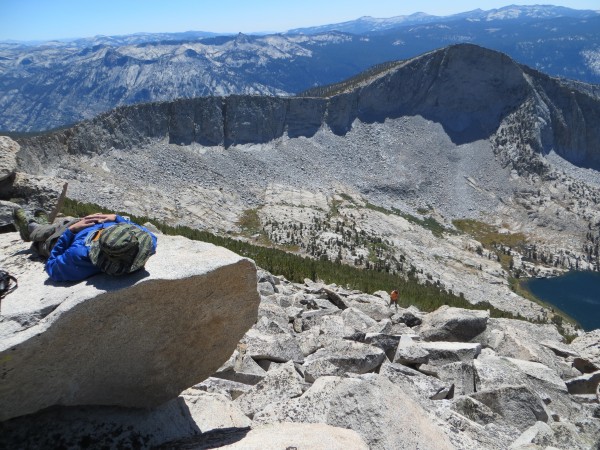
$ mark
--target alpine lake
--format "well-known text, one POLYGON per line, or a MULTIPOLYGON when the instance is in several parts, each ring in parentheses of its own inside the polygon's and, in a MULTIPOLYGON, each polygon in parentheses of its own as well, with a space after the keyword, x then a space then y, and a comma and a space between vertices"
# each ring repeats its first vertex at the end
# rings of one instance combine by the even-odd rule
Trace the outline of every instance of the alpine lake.
POLYGON ((523 283, 524 287, 540 300, 566 314, 576 321, 585 331, 589 331, 600 328, 600 272, 570 272, 562 276, 551 278, 537 278, 529 280, 523 283))

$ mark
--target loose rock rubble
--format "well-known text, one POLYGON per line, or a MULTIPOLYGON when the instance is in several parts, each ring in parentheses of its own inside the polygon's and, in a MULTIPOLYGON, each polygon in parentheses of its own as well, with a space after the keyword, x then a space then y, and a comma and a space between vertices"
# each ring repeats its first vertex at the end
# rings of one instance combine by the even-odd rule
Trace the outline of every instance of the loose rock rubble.
MULTIPOLYGON (((204 448, 209 437, 214 449, 223 444, 242 449, 245 440, 269 430, 281 430, 280 438, 304 425, 308 443, 318 431, 315 424, 353 430, 357 435, 332 434, 338 443, 350 438, 351 448, 387 449, 391 448, 524 449, 590 449, 600 445, 600 410, 596 393, 600 381, 599 372, 584 373, 576 367, 595 367, 599 340, 596 332, 587 333, 568 346, 553 325, 539 325, 516 320, 490 318, 486 312, 444 307, 427 314, 412 307, 408 310, 385 307, 389 299, 383 291, 373 296, 307 280, 299 285, 259 270, 261 297, 258 320, 241 340, 232 356, 213 376, 185 391, 178 399, 185 404, 194 401, 193 412, 205 407, 217 408, 202 423, 192 414, 191 420, 198 428, 194 431, 147 432, 149 419, 127 418, 128 425, 144 428, 148 442, 170 448, 204 448), (410 321, 412 326, 397 321, 403 317, 418 317, 422 321, 410 321)), ((0 423, 3 442, 9 442, 42 417, 38 414, 0 423)), ((123 425, 123 418, 113 410, 93 412, 94 421, 101 417, 109 424, 97 428, 101 438, 111 426, 123 425)), ((53 424, 55 431, 73 437, 73 431, 66 432, 68 419, 82 414, 66 407, 53 424)), ((171 413, 153 410, 152 421, 171 413)))
POLYGON ((389 297, 382 291, 372 295, 347 291, 335 285, 328 286, 310 281, 298 285, 263 272, 262 277, 271 287, 263 287, 258 322, 241 341, 249 347, 269 338, 277 330, 280 347, 260 353, 259 363, 268 369, 261 382, 243 393, 234 385, 215 386, 213 378, 193 388, 228 395, 253 421, 252 427, 283 422, 317 422, 356 430, 371 448, 491 448, 595 448, 599 443, 600 420, 593 415, 598 407, 595 393, 600 380, 599 372, 583 374, 575 366, 593 367, 600 340, 595 332, 587 333, 568 346, 553 325, 539 325, 517 320, 490 318, 488 312, 466 310, 444 306, 428 315, 411 307, 411 311, 389 307, 389 297), (403 327, 393 331, 390 326, 400 318, 416 318, 420 320, 404 320, 403 327), (282 354, 296 355, 299 346, 303 358, 291 358, 281 365, 282 354))

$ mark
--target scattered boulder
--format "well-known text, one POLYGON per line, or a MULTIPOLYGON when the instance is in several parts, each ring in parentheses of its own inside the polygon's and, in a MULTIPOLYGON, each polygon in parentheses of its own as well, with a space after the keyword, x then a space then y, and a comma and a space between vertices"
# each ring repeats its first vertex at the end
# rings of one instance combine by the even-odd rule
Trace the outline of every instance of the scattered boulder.
POLYGON ((401 340, 401 336, 382 333, 367 333, 361 341, 365 343, 382 349, 385 353, 391 361, 401 340))
POLYGON ((598 387, 600 383, 600 371, 589 374, 584 374, 580 376, 566 381, 566 385, 570 394, 596 394, 598 387))
POLYGON ((447 384, 435 377, 429 376, 409 367, 400 364, 384 362, 379 370, 379 374, 386 377, 394 384, 400 386, 406 393, 413 393, 412 398, 421 403, 423 398, 431 399, 434 397, 438 397, 441 392, 449 392, 451 385, 447 384))
POLYGON ((352 335, 356 330, 352 327, 346 327, 344 319, 340 314, 333 315, 329 314, 328 315, 322 316, 318 322, 318 327, 321 332, 322 336, 327 336, 333 338, 341 338, 352 335))
POLYGON ((420 345, 416 345, 411 336, 407 335, 402 335, 394 356, 393 357, 393 362, 405 365, 410 365, 427 364, 429 360, 429 352, 421 347, 420 345))
POLYGON ((292 398, 300 396, 303 392, 302 385, 302 380, 300 376, 296 371, 293 362, 290 361, 267 373, 264 379, 250 390, 236 399, 235 402, 246 415, 251 418, 268 405, 277 403, 292 398))
POLYGON ((355 331, 361 331, 365 332, 371 328, 377 325, 377 321, 366 314, 360 310, 354 307, 349 307, 340 314, 342 318, 346 327, 353 329, 355 331))
POLYGON ((490 408, 481 402, 469 396, 459 396, 453 403, 451 407, 453 410, 472 421, 480 425, 484 426, 498 421, 501 417, 490 408))
POLYGON ((378 296, 363 294, 348 296, 344 303, 349 307, 361 311, 372 319, 379 321, 383 319, 387 319, 391 317, 393 313, 388 304, 389 302, 378 296))
MULTIPOLYGON (((112 277, 101 274, 79 283, 52 283, 44 276, 39 262, 27 261, 28 253, 18 251, 25 243, 17 243, 10 252, 10 270, 19 278, 19 287, 3 299, 0 327, 0 362, 2 377, 0 388, 0 420, 31 413, 53 405, 113 405, 133 407, 152 407, 176 397, 181 391, 209 377, 228 359, 243 335, 256 319, 259 297, 256 288, 256 268, 251 261, 219 247, 178 237, 160 236, 156 255, 150 258, 144 270, 126 277, 112 277)), ((16 233, 0 234, 0 248, 19 239, 16 233)))
POLYGON ((572 341, 570 345, 571 349, 575 351, 581 358, 586 359, 590 363, 599 369, 600 369, 600 329, 599 329, 585 333, 572 341))
POLYGON ((0 182, 0 199, 15 201, 27 210, 32 212, 38 208, 44 209, 49 207, 49 205, 55 205, 62 191, 64 181, 53 177, 31 175, 21 172, 17 172, 0 182))
POLYGON ((407 310, 395 313, 392 317, 393 324, 402 323, 411 328, 422 324, 422 319, 417 316, 412 312, 407 310))
POLYGON ((585 419, 577 422, 577 424, 565 422, 555 422, 550 424, 553 434, 551 440, 547 439, 541 441, 546 445, 550 445, 559 449, 580 450, 598 449, 600 446, 600 423, 596 420, 585 419))
POLYGON ((302 363, 304 360, 304 356, 297 341, 290 333, 282 332, 266 332, 252 327, 244 336, 241 342, 245 345, 247 354, 256 361, 264 359, 277 362, 286 362, 291 360, 302 363))
POLYGON ((440 341, 467 342, 485 331, 489 317, 489 311, 470 310, 451 307, 444 305, 433 312, 425 316, 421 325, 420 334, 423 340, 430 341, 440 341))
POLYGON ((473 361, 460 361, 436 367, 437 375, 444 383, 454 385, 454 395, 467 395, 476 392, 475 370, 473 361))
POLYGON ((270 283, 265 281, 266 282, 259 282, 258 285, 258 290, 261 296, 268 296, 272 295, 276 293, 274 286, 270 283))
POLYGON ((560 342, 550 341, 543 341, 539 343, 543 346, 548 348, 553 351, 556 355, 564 358, 569 357, 578 357, 579 354, 567 345, 560 342))
POLYGON ((264 410, 254 418, 254 423, 296 422, 309 423, 322 423, 354 430, 364 439, 370 449, 376 450, 410 448, 443 450, 454 448, 445 434, 427 415, 424 409, 408 396, 400 387, 393 384, 385 377, 375 374, 370 374, 355 378, 345 378, 326 376, 320 378, 300 397, 264 410))
POLYGON ((469 362, 476 358, 481 351, 481 345, 477 343, 447 342, 422 342, 418 345, 429 354, 429 358, 428 365, 438 366, 461 361, 469 362))
POLYGON ((211 393, 220 393, 226 395, 229 399, 234 400, 238 397, 252 388, 252 385, 214 377, 210 377, 189 389, 196 389, 211 393))
POLYGON ((347 372, 361 374, 371 371, 378 367, 385 360, 385 352, 379 348, 352 341, 342 340, 335 340, 332 344, 325 347, 308 356, 303 365, 306 381, 313 382, 320 377, 330 375, 344 376, 347 372))
POLYGON ((558 374, 544 364, 503 357, 492 354, 488 350, 473 362, 476 372, 476 384, 477 390, 486 390, 506 386, 526 385, 530 390, 538 393, 550 410, 565 419, 573 414, 574 406, 565 384, 558 374))
POLYGON ((266 376, 266 371, 255 362, 250 356, 245 353, 245 348, 241 345, 237 347, 243 351, 236 350, 226 363, 217 370, 213 375, 213 377, 220 378, 228 380, 247 384, 254 385, 261 381, 266 376))
POLYGON ((277 277, 266 271, 261 269, 260 268, 257 272, 257 281, 258 283, 267 282, 274 286, 278 286, 281 284, 281 280, 277 277))
POLYGON ((383 334, 388 334, 392 332, 393 326, 393 325, 390 319, 382 319, 377 322, 377 324, 367 329, 366 332, 370 334, 376 334, 374 333, 383 334))
POLYGON ((304 357, 305 357, 315 352, 320 348, 322 348, 322 342, 320 338, 321 332, 320 327, 314 327, 302 332, 296 335, 296 339, 299 345, 301 351, 304 357))
MULTIPOLYGON (((277 321, 281 324, 282 328, 286 328, 289 321, 289 315, 286 310, 275 302, 270 299, 266 300, 261 300, 258 314, 261 319, 265 317, 271 320, 277 321)), ((260 293, 260 286, 259 291, 260 293)))
POLYGON ((489 407, 494 412, 499 415, 511 425, 522 431, 533 425, 538 421, 547 422, 549 418, 548 414, 540 397, 534 392, 526 386, 504 386, 494 389, 484 390, 471 394, 470 396, 489 407))
POLYGON ((342 310, 346 309, 348 306, 345 300, 338 293, 331 289, 325 286, 321 289, 327 296, 330 301, 337 307, 342 310))
POLYGON ((7 201, 0 200, 0 232, 7 232, 16 231, 13 222, 13 211, 20 206, 15 203, 7 201))
MULTIPOLYGON (((337 316, 341 313, 339 309, 335 308, 336 309, 318 309, 314 310, 304 311, 301 316, 302 324, 302 329, 305 330, 309 329, 314 326, 319 326, 323 327, 322 322, 325 318, 332 316, 337 316)), ((341 332, 342 336, 345 333, 341 332)))
POLYGON ((509 449, 516 449, 521 448, 529 444, 538 444, 543 445, 544 441, 551 439, 554 433, 551 427, 543 422, 539 421, 527 429, 510 445, 509 449))
POLYGON ((511 319, 490 319, 485 331, 473 341, 492 349, 499 355, 527 361, 538 362, 543 364, 560 373, 563 369, 553 350, 548 349, 548 342, 562 343, 564 339, 558 332, 555 326, 550 324, 535 324, 524 321, 511 319))
POLYGON ((600 368, 588 360, 588 359, 577 357, 573 359, 572 364, 573 368, 574 368, 581 373, 585 374, 586 373, 592 373, 600 370, 600 368))

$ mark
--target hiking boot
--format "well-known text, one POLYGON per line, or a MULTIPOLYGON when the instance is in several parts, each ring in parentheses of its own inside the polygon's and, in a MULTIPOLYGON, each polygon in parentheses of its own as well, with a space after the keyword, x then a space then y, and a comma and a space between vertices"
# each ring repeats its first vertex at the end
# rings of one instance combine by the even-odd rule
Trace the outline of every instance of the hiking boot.
POLYGON ((29 242, 30 240, 29 224, 32 220, 27 214, 24 209, 20 208, 15 208, 13 211, 13 221, 15 226, 19 232, 20 236, 23 241, 29 242))
POLYGON ((44 225, 49 224, 49 217, 48 215, 44 210, 40 209, 36 209, 34 213, 34 219, 33 219, 37 224, 44 225))

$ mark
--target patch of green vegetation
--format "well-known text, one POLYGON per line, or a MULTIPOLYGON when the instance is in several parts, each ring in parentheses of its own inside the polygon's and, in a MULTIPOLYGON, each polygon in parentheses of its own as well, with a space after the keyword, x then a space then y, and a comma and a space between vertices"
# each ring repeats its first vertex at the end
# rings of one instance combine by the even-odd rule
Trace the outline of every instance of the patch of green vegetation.
POLYGON ((263 232, 262 227, 260 219, 258 213, 258 209, 248 209, 243 212, 238 221, 237 224, 241 228, 243 233, 247 235, 252 235, 263 232))
POLYGON ((528 289, 523 285, 523 280, 513 277, 509 277, 508 280, 509 286, 512 291, 524 298, 536 303, 543 304, 543 302, 539 299, 528 289))
POLYGON ((442 237, 444 233, 453 233, 453 231, 445 227, 432 217, 426 217, 422 219, 394 208, 390 210, 386 208, 367 202, 365 206, 366 208, 389 215, 393 214, 402 217, 411 223, 415 224, 432 232, 437 237, 442 237))
POLYGON ((340 193, 339 196, 343 198, 345 200, 349 202, 354 203, 354 202, 353 198, 349 195, 345 193, 340 193))
POLYGON ((371 241, 367 243, 369 252, 368 261, 375 263, 378 259, 378 253, 391 251, 391 247, 385 243, 379 241, 375 242, 371 241))
POLYGON ((378 205, 373 204, 369 202, 366 202, 365 205, 366 208, 375 211, 388 215, 393 214, 397 214, 393 211, 378 205))
MULTIPOLYGON (((280 249, 265 247, 184 226, 172 226, 148 217, 131 215, 125 212, 119 214, 127 215, 136 223, 152 222, 165 235, 180 235, 193 240, 198 240, 224 247, 240 255, 253 259, 257 265, 274 274, 283 276, 292 282, 302 282, 306 278, 336 284, 369 293, 381 290, 388 291, 400 289, 400 305, 406 307, 413 305, 424 311, 432 311, 444 305, 470 309, 489 310, 492 317, 520 318, 484 302, 474 305, 470 304, 462 295, 457 295, 432 284, 420 284, 413 276, 405 277, 381 271, 362 269, 325 260, 317 260, 286 252, 280 249)), ((62 211, 66 215, 80 217, 97 212, 113 212, 94 204, 82 203, 66 198, 62 211)))
POLYGON ((454 226, 461 231, 472 236, 473 238, 482 243, 485 248, 492 250, 498 245, 514 248, 522 248, 527 242, 526 236, 522 233, 508 233, 510 234, 499 233, 495 227, 486 223, 472 219, 459 219, 451 221, 454 226))
POLYGON ((330 218, 336 217, 340 215, 339 211, 339 207, 342 202, 343 201, 333 199, 331 202, 329 214, 330 218))
POLYGON ((457 229, 464 233, 468 234, 478 241, 488 250, 496 254, 503 269, 509 271, 513 269, 513 263, 512 256, 508 253, 503 252, 503 248, 516 249, 522 253, 527 243, 527 237, 522 233, 500 233, 495 227, 484 222, 472 219, 457 219, 452 222, 457 229))

